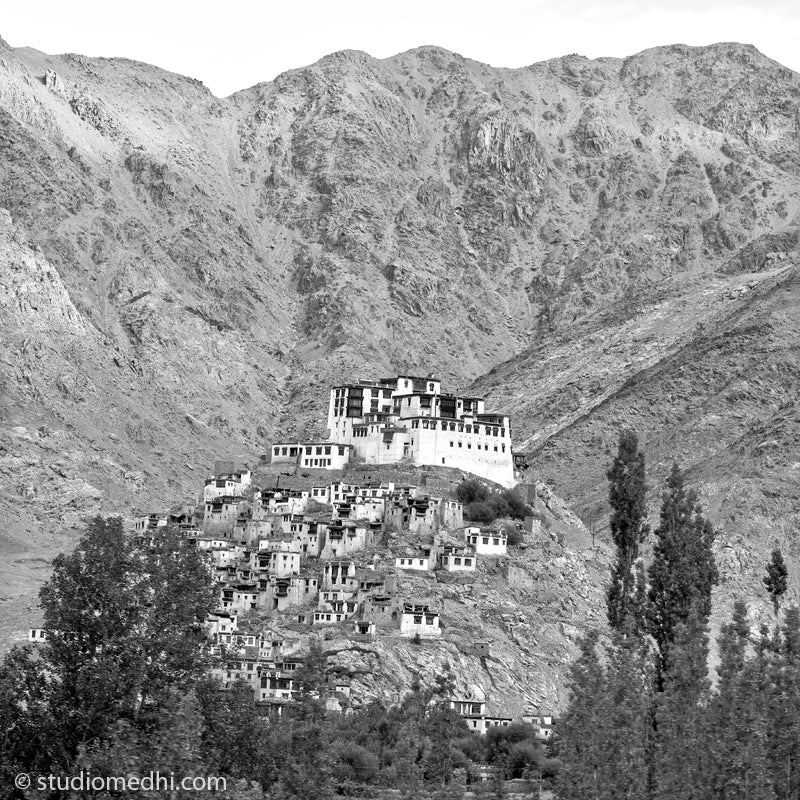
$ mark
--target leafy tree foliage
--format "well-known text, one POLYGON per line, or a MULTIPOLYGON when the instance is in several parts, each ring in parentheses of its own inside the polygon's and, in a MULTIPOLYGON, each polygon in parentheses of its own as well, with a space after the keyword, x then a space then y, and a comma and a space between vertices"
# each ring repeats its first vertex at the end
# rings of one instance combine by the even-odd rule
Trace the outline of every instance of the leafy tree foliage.
POLYGON ((598 633, 592 630, 582 641, 580 656, 572 666, 570 686, 572 696, 568 711, 560 722, 558 729, 558 753, 564 764, 557 786, 559 795, 577 800, 587 800, 600 797, 600 790, 608 776, 606 772, 614 767, 607 763, 603 730, 604 719, 609 710, 607 675, 597 653, 598 633))
POLYGON ((560 795, 581 800, 608 798, 637 798, 646 797, 649 783, 649 757, 651 749, 651 717, 652 683, 647 651, 619 636, 607 648, 605 665, 601 664, 597 651, 597 633, 586 637, 572 675, 572 699, 569 710, 558 726, 558 755, 563 764, 558 780, 560 795))
POLYGON ((465 515, 468 520, 483 523, 489 523, 499 518, 523 519, 528 515, 532 513, 532 509, 526 504, 515 490, 510 489, 499 492, 491 492, 477 480, 469 479, 461 482, 456 488, 456 497, 465 507, 465 515))
POLYGON ((117 741, 126 725, 132 732, 124 741, 157 729, 163 718, 160 710, 176 692, 189 692, 207 669, 203 621, 216 602, 210 575, 198 551, 174 530, 162 528, 144 545, 125 535, 120 519, 93 519, 72 554, 56 557, 52 577, 40 591, 47 641, 34 653, 25 649, 12 651, 0 667, 0 716, 9 722, 3 742, 2 763, 34 764, 43 772, 59 772, 74 764, 80 753, 96 752, 102 741, 117 741))
POLYGON ((737 800, 773 800, 774 796, 767 748, 768 716, 763 691, 765 687, 758 662, 755 658, 749 658, 750 644, 746 605, 738 600, 734 607, 732 620, 723 626, 719 640, 720 663, 718 688, 707 709, 706 773, 709 785, 709 796, 737 800))
POLYGON ((685 488, 683 475, 676 463, 672 468, 663 494, 659 525, 655 532, 657 537, 653 560, 649 570, 649 586, 647 615, 649 627, 659 649, 661 673, 667 668, 669 649, 679 625, 686 625, 694 615, 699 625, 708 619, 711 611, 711 592, 719 578, 712 550, 715 534, 713 526, 703 515, 694 492, 685 488))
POLYGON ((788 588, 787 580, 788 576, 788 571, 780 549, 773 549, 770 560, 767 564, 766 571, 763 582, 771 598, 776 615, 778 614, 780 603, 788 588))
POLYGON ((766 678, 762 698, 766 697, 768 710, 767 745, 770 770, 776 798, 783 800, 800 796, 800 610, 794 606, 786 610, 779 636, 772 643, 772 647, 767 649, 766 678))
POLYGON ((670 651, 670 657, 663 681, 663 690, 658 697, 656 707, 656 736, 653 768, 655 781, 655 800, 690 800, 707 796, 707 775, 703 745, 707 740, 708 731, 704 712, 708 701, 709 685, 707 674, 708 644, 705 620, 693 612, 685 622, 679 622, 674 629, 674 646, 670 651))
POLYGON ((228 775, 238 778, 251 775, 252 765, 258 760, 261 722, 256 710, 253 688, 245 681, 238 681, 228 690, 223 689, 218 681, 208 678, 199 683, 196 690, 203 721, 202 752, 204 762, 212 772, 228 775))
POLYGON ((513 723, 506 727, 495 727, 488 730, 485 737, 485 758, 488 763, 504 765, 507 778, 517 778, 528 777, 542 772, 546 758, 533 726, 523 723, 513 723))
POLYGON ((638 565, 639 547, 647 536, 648 527, 645 521, 647 510, 646 505, 645 454, 639 449, 637 435, 631 431, 623 431, 620 436, 617 455, 607 472, 609 483, 609 500, 611 508, 610 529, 616 548, 616 559, 612 569, 611 581, 607 593, 607 612, 610 626, 618 631, 641 633, 644 627, 644 580, 638 565))
POLYGON ((478 481, 473 479, 464 479, 456 488, 456 497, 458 501, 465 505, 476 502, 484 502, 489 496, 490 492, 485 486, 478 481))

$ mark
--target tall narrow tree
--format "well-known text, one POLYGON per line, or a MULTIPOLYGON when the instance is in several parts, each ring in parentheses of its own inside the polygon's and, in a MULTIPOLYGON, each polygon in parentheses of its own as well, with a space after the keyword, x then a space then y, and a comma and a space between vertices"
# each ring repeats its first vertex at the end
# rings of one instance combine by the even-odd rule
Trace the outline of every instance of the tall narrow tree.
POLYGON ((779 800, 793 800, 800 796, 800 610, 795 606, 787 608, 780 633, 779 652, 771 661, 769 670, 768 693, 769 712, 768 744, 771 773, 776 795, 779 800))
POLYGON ((732 621, 723 626, 719 640, 719 681, 707 711, 708 718, 706 751, 707 755, 706 771, 709 784, 709 798, 724 800, 775 800, 767 747, 767 719, 768 699, 764 697, 764 686, 760 661, 750 653, 750 634, 746 605, 738 600, 734 606, 732 621))
POLYGON ((654 800, 693 800, 709 797, 706 767, 706 749, 708 738, 705 713, 709 687, 707 674, 708 645, 705 621, 693 612, 685 622, 679 622, 674 629, 674 641, 666 671, 663 676, 663 690, 658 696, 656 711, 656 732, 653 770, 655 786, 654 800))
POLYGON ((652 718, 653 694, 653 676, 652 663, 647 642, 617 635, 607 653, 608 663, 606 670, 609 707, 609 715, 606 721, 606 743, 608 750, 608 760, 612 767, 611 772, 606 777, 607 797, 635 800, 648 796, 650 780, 650 761, 652 754, 653 723, 652 718))
POLYGON ((611 571, 611 581, 607 591, 607 614, 610 625, 624 634, 641 631, 644 626, 644 609, 641 600, 644 586, 640 585, 638 565, 640 543, 647 537, 648 529, 645 519, 647 511, 646 505, 645 454, 639 449, 637 436, 634 432, 626 430, 620 434, 617 454, 607 473, 609 484, 609 500, 611 508, 610 527, 612 537, 616 547, 616 559, 611 571))
POLYGON ((782 599, 786 592, 788 587, 788 571, 780 549, 773 549, 770 560, 767 564, 765 577, 763 577, 763 582, 770 596, 776 616, 777 617, 782 599))
POLYGON ((570 688, 572 697, 568 711, 559 723, 557 743, 558 755, 563 760, 564 766, 559 776, 559 796, 568 797, 574 800, 593 800, 599 797, 607 764, 605 746, 604 723, 609 712, 607 680, 605 670, 599 659, 597 651, 598 635, 593 631, 586 635, 581 644, 581 653, 571 670, 570 688))
POLYGON ((653 561, 650 567, 647 616, 649 629, 659 648, 661 674, 667 666, 669 651, 678 625, 686 624, 693 614, 702 625, 707 621, 711 611, 711 591, 719 579, 712 548, 715 536, 713 526, 703 515, 694 492, 685 488, 683 474, 675 463, 669 476, 663 496, 653 561))
POLYGON ((597 635, 593 634, 584 639, 581 655, 573 667, 571 688, 572 698, 568 713, 559 721, 557 742, 558 756, 564 763, 559 779, 559 796, 576 800, 638 800, 648 794, 652 726, 651 722, 652 670, 646 647, 638 640, 616 634, 613 641, 605 649, 605 666, 601 664, 597 651, 597 635))

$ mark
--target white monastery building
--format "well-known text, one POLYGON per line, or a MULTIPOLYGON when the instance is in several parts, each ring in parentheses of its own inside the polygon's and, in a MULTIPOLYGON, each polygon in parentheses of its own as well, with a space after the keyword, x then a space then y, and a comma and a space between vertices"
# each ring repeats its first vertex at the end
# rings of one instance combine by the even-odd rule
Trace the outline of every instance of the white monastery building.
POLYGON ((271 459, 272 463, 287 463, 298 464, 302 467, 308 468, 341 469, 349 463, 352 447, 345 444, 338 444, 329 442, 293 443, 277 443, 273 446, 271 459))
POLYGON ((476 553, 484 555, 507 555, 507 537, 501 533, 489 530, 482 531, 477 527, 466 527, 464 530, 465 541, 466 545, 472 547, 476 553))
POLYGON ((413 637, 417 634, 421 637, 433 637, 441 635, 440 620, 438 611, 432 610, 429 605, 410 602, 404 602, 400 620, 400 634, 404 637, 413 637))
POLYGON ((368 463, 385 464, 407 460, 416 465, 437 465, 458 468, 507 487, 515 485, 509 416, 502 414, 485 412, 484 399, 442 393, 439 379, 401 375, 370 382, 364 381, 332 387, 327 425, 329 439, 336 444, 351 445, 353 454, 368 463))

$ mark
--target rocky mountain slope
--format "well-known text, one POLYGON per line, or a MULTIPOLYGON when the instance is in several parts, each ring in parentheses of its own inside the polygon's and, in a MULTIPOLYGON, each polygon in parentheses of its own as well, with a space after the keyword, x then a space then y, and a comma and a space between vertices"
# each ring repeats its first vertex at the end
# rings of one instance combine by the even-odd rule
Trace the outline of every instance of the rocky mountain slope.
POLYGON ((653 493, 672 458, 686 465, 724 532, 719 551, 731 586, 759 596, 757 574, 764 551, 779 541, 797 565, 798 440, 797 259, 800 188, 799 77, 747 45, 667 46, 619 60, 570 56, 514 70, 496 69, 431 46, 382 60, 348 50, 220 100, 195 81, 135 62, 12 49, 0 40, 0 365, 0 502, 7 523, 1 544, 17 586, 4 602, 26 604, 58 531, 72 529, 86 513, 154 506, 189 493, 216 455, 249 459, 277 435, 321 434, 329 382, 401 370, 439 373, 447 387, 486 391, 491 405, 512 412, 518 441, 532 456, 532 466, 584 514, 600 518, 604 470, 621 423, 641 431, 653 470, 653 493))

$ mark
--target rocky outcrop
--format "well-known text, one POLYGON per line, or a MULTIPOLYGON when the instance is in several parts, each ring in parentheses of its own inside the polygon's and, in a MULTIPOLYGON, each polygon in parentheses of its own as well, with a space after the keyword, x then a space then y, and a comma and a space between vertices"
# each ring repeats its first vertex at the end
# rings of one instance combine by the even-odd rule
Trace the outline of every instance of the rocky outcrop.
POLYGON ((43 80, 45 87, 62 99, 66 99, 67 95, 66 88, 63 81, 57 72, 49 68, 46 68, 43 80))
POLYGON ((87 327, 84 319, 73 304, 57 270, 46 260, 38 249, 31 249, 28 239, 20 228, 14 226, 11 215, 6 209, 0 208, 0 251, 3 267, 0 271, 0 313, 3 319, 5 337, 21 336, 28 337, 44 334, 55 336, 67 334, 78 336, 87 335, 87 327))
POLYGON ((70 99, 69 104, 74 114, 90 125, 103 135, 113 138, 121 137, 121 129, 102 101, 96 99, 85 91, 70 99))

